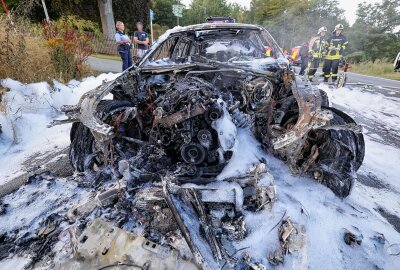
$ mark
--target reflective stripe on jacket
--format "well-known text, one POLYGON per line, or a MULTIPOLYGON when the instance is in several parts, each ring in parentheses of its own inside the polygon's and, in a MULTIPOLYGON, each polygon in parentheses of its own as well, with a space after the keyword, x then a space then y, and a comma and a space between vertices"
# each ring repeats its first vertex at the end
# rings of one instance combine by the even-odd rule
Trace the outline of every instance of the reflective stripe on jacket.
POLYGON ((345 49, 348 44, 348 42, 345 36, 341 34, 337 37, 335 33, 327 40, 328 53, 327 51, 326 59, 331 60, 336 60, 341 58, 345 49))
POLYGON ((313 57, 314 58, 321 58, 326 55, 325 54, 327 42, 325 38, 326 37, 319 36, 312 38, 310 43, 309 50, 313 57))

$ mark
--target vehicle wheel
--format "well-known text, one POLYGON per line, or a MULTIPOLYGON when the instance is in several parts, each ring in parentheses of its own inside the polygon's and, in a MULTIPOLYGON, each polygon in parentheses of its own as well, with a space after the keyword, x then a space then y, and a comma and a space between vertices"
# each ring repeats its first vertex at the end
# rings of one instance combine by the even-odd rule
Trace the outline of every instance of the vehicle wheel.
MULTIPOLYGON (((319 129, 310 132, 307 145, 309 145, 308 154, 311 154, 313 145, 318 146, 318 155, 313 165, 307 170, 313 173, 315 178, 331 189, 334 193, 340 197, 345 197, 349 195, 356 178, 356 172, 361 165, 365 154, 365 146, 362 133, 357 133, 349 128, 347 129, 319 129)), ((346 124, 355 124, 354 120, 346 114, 333 108, 324 108, 331 110, 334 116, 330 123, 332 125, 342 126, 346 124)))
MULTIPOLYGON (((71 165, 78 171, 81 172, 93 168, 94 164, 98 165, 102 164, 102 159, 100 155, 98 155, 98 151, 96 148, 95 140, 89 128, 79 122, 73 124, 71 130, 70 135, 71 143, 69 151, 69 157, 71 165)), ((109 124, 113 124, 109 122, 112 121, 112 117, 120 114, 124 110, 128 107, 132 107, 131 103, 127 101, 115 100, 106 100, 100 102, 97 108, 100 120, 101 119, 109 124)), ((136 138, 140 135, 135 135, 136 138)))

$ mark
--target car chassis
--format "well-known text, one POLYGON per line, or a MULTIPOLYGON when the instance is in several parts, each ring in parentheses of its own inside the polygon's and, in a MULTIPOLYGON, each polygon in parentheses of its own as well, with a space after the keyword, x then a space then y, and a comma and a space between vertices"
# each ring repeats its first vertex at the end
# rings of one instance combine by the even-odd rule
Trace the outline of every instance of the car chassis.
MULTIPOLYGON (((245 228, 240 216, 241 209, 259 210, 272 205, 275 199, 274 181, 263 160, 244 174, 229 179, 219 179, 218 175, 229 161, 237 143, 237 129, 249 129, 265 150, 286 161, 293 173, 308 175, 330 188, 339 197, 348 197, 364 156, 364 143, 361 129, 350 116, 337 109, 330 107, 326 94, 295 74, 291 70, 278 45, 265 29, 259 26, 242 24, 217 24, 213 23, 177 28, 167 32, 151 49, 139 63, 121 74, 118 78, 84 94, 77 105, 69 105, 62 108, 68 119, 54 121, 51 125, 63 124, 72 122, 70 156, 71 163, 77 171, 92 171, 104 167, 112 168, 113 176, 119 184, 119 188, 135 187, 136 191, 131 194, 136 207, 145 213, 155 217, 154 206, 158 209, 169 209, 168 213, 175 221, 193 255, 197 266, 206 269, 214 269, 224 262, 233 267, 238 264, 238 259, 228 253, 222 239, 236 240, 245 237, 245 228), (215 222, 211 213, 222 207, 228 223, 215 222), (225 181, 227 188, 217 188, 213 185, 219 181, 225 181), (266 57, 262 50, 267 46, 271 48, 271 57, 266 57), (113 100, 103 100, 110 92, 113 96, 113 100)), ((255 264, 248 259, 243 259, 247 266, 255 264)))

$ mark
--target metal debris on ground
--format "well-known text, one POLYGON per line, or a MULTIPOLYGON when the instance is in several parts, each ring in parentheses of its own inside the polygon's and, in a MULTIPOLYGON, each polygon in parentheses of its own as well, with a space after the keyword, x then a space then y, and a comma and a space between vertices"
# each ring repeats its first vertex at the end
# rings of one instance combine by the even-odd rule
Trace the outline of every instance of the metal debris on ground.
POLYGON ((55 269, 104 269, 108 267, 113 267, 126 266, 127 268, 152 269, 156 270, 161 269, 199 269, 196 264, 187 258, 182 258, 177 250, 161 246, 143 237, 133 233, 129 233, 111 224, 95 218, 90 225, 84 230, 78 239, 77 252, 72 259, 55 266, 55 269))
POLYGON ((273 252, 269 254, 268 259, 269 262, 274 265, 282 264, 284 261, 284 256, 290 253, 292 254, 296 252, 299 253, 299 264, 305 259, 303 252, 305 244, 305 230, 304 226, 299 225, 296 227, 292 222, 288 216, 286 219, 282 220, 281 225, 278 230, 278 233, 280 244, 273 252))
POLYGON ((358 229, 354 227, 356 230, 353 232, 347 229, 344 229, 344 233, 343 237, 344 241, 347 245, 353 246, 357 246, 361 245, 363 237, 362 234, 358 232, 358 229))

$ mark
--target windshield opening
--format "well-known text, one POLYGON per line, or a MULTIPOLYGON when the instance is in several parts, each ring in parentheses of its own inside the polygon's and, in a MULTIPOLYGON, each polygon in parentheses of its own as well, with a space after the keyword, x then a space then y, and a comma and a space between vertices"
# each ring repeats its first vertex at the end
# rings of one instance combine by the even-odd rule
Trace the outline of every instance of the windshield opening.
POLYGON ((144 66, 185 64, 196 62, 217 62, 241 66, 245 65, 255 69, 259 69, 263 70, 267 69, 271 70, 271 66, 275 66, 273 69, 283 61, 284 57, 281 50, 269 33, 264 29, 222 28, 224 29, 214 29, 190 31, 182 33, 180 37, 174 36, 169 38, 156 49, 147 60, 144 66))

